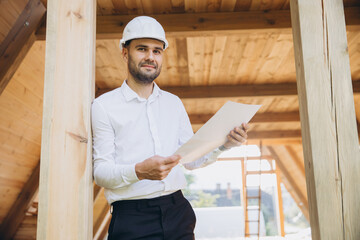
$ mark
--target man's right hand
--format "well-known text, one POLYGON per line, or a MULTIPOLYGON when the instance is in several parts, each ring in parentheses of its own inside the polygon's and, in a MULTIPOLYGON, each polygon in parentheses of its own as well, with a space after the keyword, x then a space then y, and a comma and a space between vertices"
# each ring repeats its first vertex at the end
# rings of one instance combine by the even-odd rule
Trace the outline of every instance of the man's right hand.
POLYGON ((175 167, 179 162, 182 156, 178 155, 173 155, 168 157, 154 156, 145 160, 142 162, 138 163, 135 165, 135 169, 137 176, 139 180, 145 179, 154 180, 162 180, 167 177, 173 167, 175 167))

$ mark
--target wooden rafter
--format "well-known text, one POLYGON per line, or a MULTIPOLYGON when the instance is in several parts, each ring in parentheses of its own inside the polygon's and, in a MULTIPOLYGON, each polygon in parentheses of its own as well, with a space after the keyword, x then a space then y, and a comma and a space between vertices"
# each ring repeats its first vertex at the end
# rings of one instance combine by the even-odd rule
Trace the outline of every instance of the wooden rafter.
MULTIPOLYGON (((262 31, 284 32, 291 33, 290 11, 286 10, 276 10, 274 11, 258 11, 236 12, 202 13, 168 14, 152 15, 163 25, 168 37, 212 36, 248 33, 255 30, 258 33, 262 31)), ((106 16, 98 16, 97 27, 97 39, 120 39, 126 23, 136 16, 133 15, 110 15, 106 16)), ((359 17, 360 11, 359 7, 346 8, 345 12, 347 17, 346 21, 349 29, 358 29, 360 25, 360 21, 359 17)), ((41 27, 37 33, 38 39, 45 39, 45 27, 41 27)))
POLYGON ((300 159, 292 147, 288 146, 285 146, 286 149, 289 154, 293 160, 293 162, 297 165, 297 169, 301 172, 302 175, 305 179, 305 170, 303 162, 303 159, 300 159))
MULTIPOLYGON (((289 96, 297 96, 297 85, 295 82, 293 83, 262 84, 237 85, 215 86, 188 86, 166 87, 160 87, 164 90, 172 93, 183 99, 192 98, 210 98, 243 97, 266 97, 289 96)), ((353 90, 354 94, 360 94, 360 81, 353 81, 353 90)), ((114 89, 98 89, 96 92, 96 96, 100 96, 100 95, 114 89)))
MULTIPOLYGON (((96 240, 98 239, 101 240, 105 237, 101 237, 105 229, 107 231, 108 227, 106 227, 108 219, 110 221, 111 217, 109 205, 104 195, 104 188, 100 187, 96 187, 100 190, 99 191, 96 198, 94 198, 94 204, 93 225, 93 239, 96 240)), ((94 185, 94 187, 96 186, 98 185, 94 185)))
POLYGON ((103 188, 95 184, 95 181, 93 184, 93 196, 94 202, 96 202, 100 195, 102 191, 101 191, 102 189, 103 188))
POLYGON ((20 15, 6 37, 0 45, 0 95, 4 90, 24 58, 36 39, 35 32, 44 16, 46 10, 40 0, 29 0, 25 8, 20 15))
POLYGON ((307 219, 309 219, 309 211, 307 199, 302 192, 296 183, 296 179, 294 179, 292 175, 288 170, 284 164, 279 156, 273 148, 273 147, 268 146, 267 148, 276 162, 277 166, 281 171, 282 174, 286 180, 287 181, 282 181, 286 184, 290 185, 290 186, 293 191, 292 195, 299 208, 300 208, 302 212, 307 219))
MULTIPOLYGON (((221 157, 223 158, 218 158, 217 161, 239 161, 243 159, 242 157, 221 157)), ((270 155, 265 155, 261 156, 261 159, 271 160, 274 158, 270 155)), ((246 158, 247 162, 249 160, 259 160, 259 157, 249 157, 251 156, 247 157, 246 158)))
POLYGON ((281 172, 279 168, 277 166, 275 170, 277 186, 276 188, 277 190, 277 195, 276 199, 277 199, 276 203, 277 207, 277 216, 278 234, 283 237, 285 236, 284 221, 283 202, 282 198, 281 183, 281 172))
POLYGON ((263 140, 264 145, 281 145, 288 144, 286 145, 297 144, 301 144, 301 130, 271 130, 267 131, 249 131, 248 134, 248 141, 247 139, 248 144, 256 144, 259 140, 263 140))
POLYGON ((35 196, 38 190, 39 180, 40 164, 40 160, 38 164, 35 168, 33 172, 28 180, 25 184, 22 190, 17 199, 12 206, 9 212, 3 221, 0 228, 0 239, 5 240, 12 239, 20 225, 25 218, 25 214, 29 207, 32 203, 35 196))
POLYGON ((271 131, 249 131, 248 134, 248 138, 249 140, 258 139, 271 139, 286 138, 290 138, 297 139, 301 138, 301 131, 299 130, 273 130, 271 131))
POLYGON ((109 227, 111 219, 111 215, 108 211, 108 213, 104 219, 102 224, 98 232, 100 234, 96 234, 94 237, 94 240, 100 240, 104 239, 106 235, 108 232, 109 227))
MULTIPOLYGON (((300 120, 299 112, 267 112, 265 113, 258 113, 251 119, 251 123, 263 123, 282 122, 299 122, 300 120)), ((213 115, 214 114, 190 114, 189 116, 191 124, 203 124, 207 122, 213 115)))
POLYGON ((105 224, 104 221, 106 221, 108 218, 110 213, 109 212, 109 206, 107 202, 105 202, 100 213, 100 214, 94 224, 93 229, 93 234, 94 238, 95 238, 100 235, 100 234, 103 229, 105 224))

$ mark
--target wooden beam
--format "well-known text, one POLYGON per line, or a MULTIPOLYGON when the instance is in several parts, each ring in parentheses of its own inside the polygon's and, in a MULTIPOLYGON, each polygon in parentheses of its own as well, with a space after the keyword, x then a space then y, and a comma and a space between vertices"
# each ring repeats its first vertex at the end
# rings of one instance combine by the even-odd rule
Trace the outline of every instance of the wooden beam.
POLYGON ((5 38, 0 45, 0 95, 4 90, 24 58, 36 39, 35 35, 35 31, 38 27, 46 11, 45 7, 43 5, 40 0, 29 0, 25 8, 19 16, 15 23, 5 38))
MULTIPOLYGON (((282 122, 300 122, 300 117, 299 112, 266 112, 264 113, 258 113, 251 119, 251 123, 263 123, 282 122)), ((203 124, 207 122, 214 114, 189 114, 190 122, 193 124, 203 124)))
MULTIPOLYGON (((302 143, 301 134, 301 130, 272 130, 270 131, 250 131, 249 130, 247 143, 250 144, 258 144, 259 140, 263 141, 263 145, 285 145, 300 144, 302 143)), ((201 125, 193 125, 193 129, 195 133, 199 128, 200 130, 201 125)))
MULTIPOLYGON (((221 157, 223 158, 218 158, 217 161, 239 161, 243 160, 243 157, 221 157)), ((261 156, 261 159, 272 160, 273 160, 273 157, 269 155, 263 155, 265 156, 261 156)), ((260 156, 256 157, 246 157, 246 160, 260 160, 260 157, 260 156)))
POLYGON ((95 181, 93 184, 93 189, 94 187, 93 192, 93 201, 96 202, 99 197, 100 196, 102 187, 99 186, 95 184, 95 181))
MULTIPOLYGON (((297 87, 295 82, 291 83, 267 84, 232 85, 206 86, 187 86, 165 87, 160 87, 164 90, 172 93, 183 99, 192 98, 213 98, 236 97, 259 97, 290 96, 297 95, 297 87)), ((114 89, 99 89, 96 94, 97 96, 114 89)))
MULTIPOLYGON (((257 11, 235 12, 201 13, 167 14, 151 15, 159 21, 163 26, 168 37, 221 36, 235 34, 248 34, 252 32, 281 32, 291 34, 291 29, 290 12, 287 10, 276 10, 272 11, 257 11)), ((98 16, 97 27, 97 39, 120 39, 125 25, 136 15, 109 15, 107 16, 98 16)), ((349 30, 359 30, 360 22, 359 16, 360 12, 360 7, 352 7, 346 9, 347 22, 349 30)), ((41 27, 37 33, 38 39, 45 39, 45 28, 41 27)))
MULTIPOLYGON (((297 85, 294 81, 293 83, 262 84, 237 85, 205 86, 187 86, 165 87, 165 86, 160 88, 164 90, 172 93, 183 99, 194 98, 192 99, 202 98, 206 98, 247 97, 266 97, 289 96, 297 96, 297 85)), ((360 81, 353 81, 353 88, 354 94, 360 94, 360 81)), ((98 89, 96 92, 96 97, 114 89, 107 88, 109 89, 98 89)))
POLYGON ((275 171, 273 170, 264 170, 260 171, 247 171, 247 175, 253 175, 268 174, 275 174, 275 171))
POLYGON ((247 195, 247 185, 245 172, 246 170, 245 160, 243 158, 241 161, 241 168, 242 184, 241 199, 244 215, 244 233, 249 233, 249 226, 248 217, 249 219, 247 208, 248 208, 247 195))
POLYGON ((347 43, 344 12, 342 0, 323 1, 319 0, 290 0, 295 54, 296 71, 299 93, 300 114, 301 118, 305 167, 309 201, 311 230, 313 239, 360 239, 360 185, 355 183, 360 182, 360 157, 358 136, 355 130, 356 126, 353 92, 351 81, 351 76, 347 43))
POLYGON ((261 140, 264 146, 268 146, 285 145, 295 145, 302 144, 302 139, 300 138, 278 138, 276 139, 251 139, 247 141, 247 144, 256 144, 261 140))
POLYGON ((91 103, 94 97, 95 83, 95 39, 96 1, 80 0, 76 1, 68 0, 48 0, 46 53, 42 134, 39 198, 39 207, 37 235, 37 240, 53 239, 92 239, 93 197, 92 158, 92 142, 90 118, 91 103))
POLYGON ((105 224, 104 221, 106 221, 109 214, 110 214, 110 210, 109 206, 107 202, 106 201, 103 207, 99 216, 95 222, 94 226, 93 227, 93 233, 94 239, 98 236, 99 236, 105 224))
POLYGON ((248 132, 248 138, 249 140, 258 139, 269 139, 286 138, 290 138, 297 139, 301 138, 301 130, 276 130, 272 131, 252 131, 248 132))
POLYGON ((7 215, 4 219, 1 225, 0 230, 0 240, 8 240, 13 238, 15 234, 25 217, 25 214, 32 203, 38 189, 39 180, 40 164, 40 160, 37 166, 36 166, 27 182, 25 184, 22 190, 18 196, 16 201, 13 204, 10 210, 7 215))
POLYGON ((278 235, 284 237, 285 237, 284 222, 283 202, 282 198, 281 183, 281 173, 279 167, 276 167, 275 171, 276 175, 276 179, 277 185, 276 187, 277 191, 276 199, 277 213, 277 219, 278 235))
POLYGON ((248 141, 247 139, 248 144, 251 143, 257 143, 259 140, 266 141, 266 144, 263 145, 273 145, 269 143, 272 141, 277 142, 282 145, 286 145, 285 144, 288 140, 290 145, 292 141, 294 141, 296 145, 297 144, 301 143, 301 130, 271 130, 267 131, 249 131, 248 134, 248 141))
MULTIPOLYGON (((357 123, 357 131, 359 139, 359 143, 360 141, 360 123, 358 120, 357 123)), ((360 145, 359 146, 360 148, 360 145)))
POLYGON ((108 211, 108 213, 104 219, 104 220, 100 228, 99 229, 98 233, 94 236, 94 240, 103 240, 107 234, 108 232, 109 227, 111 220, 111 215, 108 211))
POLYGON ((300 209, 306 218, 309 219, 309 211, 307 198, 304 195, 296 183, 296 179, 294 179, 292 175, 288 170, 284 164, 279 156, 273 148, 273 147, 268 146, 267 148, 273 157, 273 158, 276 162, 276 165, 284 176, 291 187, 292 190, 294 190, 294 194, 296 195, 294 199, 300 209))
POLYGON ((293 160, 292 162, 294 162, 297 167, 297 169, 301 172, 302 176, 304 176, 305 179, 305 168, 303 162, 304 162, 302 158, 301 160, 293 149, 292 147, 287 145, 288 146, 285 146, 286 149, 289 154, 293 160))

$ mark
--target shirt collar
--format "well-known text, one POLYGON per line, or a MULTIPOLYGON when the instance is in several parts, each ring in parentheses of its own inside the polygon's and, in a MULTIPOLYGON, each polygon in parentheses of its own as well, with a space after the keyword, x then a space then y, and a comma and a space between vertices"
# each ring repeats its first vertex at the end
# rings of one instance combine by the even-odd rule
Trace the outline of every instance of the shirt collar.
POLYGON ((153 100, 161 94, 161 90, 155 82, 154 83, 153 91, 151 95, 150 95, 148 99, 142 98, 133 90, 129 87, 126 81, 125 79, 121 87, 121 90, 125 98, 128 102, 134 99, 136 99, 141 102, 143 101, 152 100, 153 100))

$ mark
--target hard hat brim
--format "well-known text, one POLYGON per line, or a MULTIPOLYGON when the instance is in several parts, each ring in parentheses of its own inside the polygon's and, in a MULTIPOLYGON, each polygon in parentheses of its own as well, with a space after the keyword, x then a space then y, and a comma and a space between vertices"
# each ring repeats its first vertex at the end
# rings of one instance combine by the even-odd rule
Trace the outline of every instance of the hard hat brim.
POLYGON ((168 46, 168 41, 166 39, 162 39, 150 37, 142 37, 140 38, 134 38, 128 39, 124 40, 126 39, 121 39, 119 45, 120 50, 122 51, 123 47, 124 44, 128 41, 129 41, 137 39, 152 39, 157 40, 163 42, 164 47, 163 50, 165 50, 168 46))

